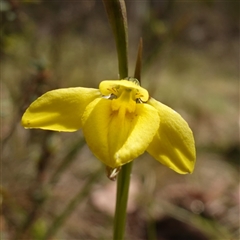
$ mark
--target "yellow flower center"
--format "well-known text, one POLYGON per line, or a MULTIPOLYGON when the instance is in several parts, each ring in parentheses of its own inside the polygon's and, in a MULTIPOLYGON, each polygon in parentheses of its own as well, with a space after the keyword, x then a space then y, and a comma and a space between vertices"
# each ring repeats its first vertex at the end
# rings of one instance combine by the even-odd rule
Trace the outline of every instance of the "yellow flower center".
POLYGON ((137 102, 138 103, 145 102, 149 99, 149 95, 147 90, 141 87, 135 82, 133 81, 123 80, 115 81, 117 80, 113 81, 102 81, 100 84, 99 88, 101 93, 105 96, 109 96, 112 101, 112 111, 118 111, 119 115, 123 117, 125 116, 126 112, 131 113, 135 112, 137 102))

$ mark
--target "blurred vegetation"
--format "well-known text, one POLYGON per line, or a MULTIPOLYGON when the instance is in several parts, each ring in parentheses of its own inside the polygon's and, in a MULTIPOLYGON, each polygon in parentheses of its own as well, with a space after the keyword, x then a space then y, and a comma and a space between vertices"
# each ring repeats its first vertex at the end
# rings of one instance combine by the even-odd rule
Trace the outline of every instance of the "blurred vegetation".
MULTIPOLYGON (((97 88, 101 80, 118 78, 117 57, 113 38, 103 5, 100 1, 70 1, 0 0, 1 24, 1 140, 1 239, 111 239, 113 219, 111 203, 115 203, 115 190, 105 175, 104 168, 100 162, 96 160, 85 143, 81 131, 73 133, 59 133, 37 130, 25 130, 20 124, 21 115, 31 102, 45 92, 55 88, 76 86, 93 87, 97 88)), ((142 83, 156 99, 170 106, 182 114, 193 130, 195 136, 197 151, 197 162, 195 172, 191 175, 181 176, 162 166, 147 154, 142 155, 134 163, 132 187, 134 191, 129 208, 127 230, 128 239, 195 239, 211 239, 216 240, 239 239, 239 133, 238 129, 239 101, 239 2, 201 1, 187 2, 169 1, 145 1, 126 1, 129 25, 129 38, 130 75, 134 74, 134 67, 139 39, 143 37, 143 66, 142 83)))

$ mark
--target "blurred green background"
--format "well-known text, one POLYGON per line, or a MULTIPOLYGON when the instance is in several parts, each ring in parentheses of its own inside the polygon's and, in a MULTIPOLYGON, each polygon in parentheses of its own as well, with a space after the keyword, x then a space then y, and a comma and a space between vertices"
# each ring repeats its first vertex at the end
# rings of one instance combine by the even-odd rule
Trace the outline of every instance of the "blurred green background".
MULTIPOLYGON (((106 176, 104 167, 92 154, 86 145, 81 131, 73 133, 61 133, 37 130, 25 130, 20 124, 21 116, 30 103, 43 93, 55 88, 80 86, 97 88, 101 80, 118 78, 118 66, 114 40, 102 2, 97 0, 85 1, 33 1, 0 0, 1 12, 1 147, 1 199, 2 209, 0 217, 1 225, 1 239, 31 240, 56 239, 111 239, 115 198, 115 182, 111 182, 106 176)), ((139 38, 143 37, 143 59, 142 86, 148 89, 152 97, 173 108, 185 118, 194 132, 197 151, 197 161, 194 173, 190 175, 179 175, 160 164, 146 153, 134 161, 130 193, 127 228, 127 239, 138 240, 150 239, 171 240, 234 240, 239 238, 239 121, 239 1, 233 1, 137 1, 126 1, 129 27, 129 75, 133 76, 139 38)))

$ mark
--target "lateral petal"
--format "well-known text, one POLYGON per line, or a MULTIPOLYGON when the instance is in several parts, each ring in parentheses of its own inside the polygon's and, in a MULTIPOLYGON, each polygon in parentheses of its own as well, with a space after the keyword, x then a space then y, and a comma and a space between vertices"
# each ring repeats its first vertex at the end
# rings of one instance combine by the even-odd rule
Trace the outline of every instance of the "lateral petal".
POLYGON ((97 158, 103 162, 103 163, 112 168, 116 168, 129 162, 143 153, 151 142, 159 126, 159 117, 157 111, 149 105, 145 104, 137 104, 135 112, 131 113, 127 112, 123 118, 118 111, 112 111, 112 100, 102 99, 96 99, 87 106, 82 118, 83 126, 83 131, 88 145, 97 158))
POLYGON ((99 89, 75 87, 77 88, 69 88, 53 90, 48 92, 44 94, 33 102, 29 107, 24 114, 22 118, 22 125, 26 128, 38 128, 48 130, 71 132, 80 129, 82 125, 81 120, 82 115, 87 105, 96 98, 101 96, 99 89))
POLYGON ((181 174, 191 173, 193 171, 196 157, 194 140, 192 132, 187 123, 179 114, 172 109, 165 105, 152 98, 147 102, 152 106, 159 112, 160 120, 160 124, 159 129, 157 133, 154 137, 152 142, 149 146, 147 150, 154 158, 163 164, 177 172, 181 174))

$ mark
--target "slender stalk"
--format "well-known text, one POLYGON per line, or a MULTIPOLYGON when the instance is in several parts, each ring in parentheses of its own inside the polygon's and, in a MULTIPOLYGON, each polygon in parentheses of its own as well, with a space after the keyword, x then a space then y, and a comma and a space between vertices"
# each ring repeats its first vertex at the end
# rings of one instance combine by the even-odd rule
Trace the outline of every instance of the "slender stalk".
MULTIPOLYGON (((126 220, 127 204, 131 173, 133 162, 133 161, 123 166, 118 176, 117 183, 117 192, 116 205, 114 223, 114 234, 113 239, 116 240, 120 240, 124 239, 124 234, 125 230, 126 220)), ((142 39, 140 39, 139 43, 138 52, 135 69, 134 77, 140 80, 141 78, 141 73, 142 51, 142 39)))
MULTIPOLYGON (((110 24, 112 28, 115 39, 118 57, 119 74, 119 78, 122 79, 128 76, 128 42, 127 21, 127 17, 125 4, 124 0, 113 0, 111 1, 107 0, 103 0, 104 5, 107 13, 110 24)), ((118 176, 117 183, 117 193, 115 214, 114 223, 114 227, 113 240, 121 240, 124 238, 126 221, 126 213, 128 196, 130 177, 132 166, 132 162, 123 166, 118 176)))
POLYGON ((114 35, 117 51, 118 58, 119 74, 120 79, 122 79, 128 77, 128 40, 127 23, 127 19, 126 8, 124 0, 102 0, 106 10, 109 21, 110 24, 114 35))
MULTIPOLYGON (((127 18, 126 9, 124 0, 113 0, 111 1, 107 0, 103 0, 103 1, 115 39, 118 56, 119 70, 119 74, 120 80, 128 76, 128 59, 127 55, 128 49, 127 18)), ((117 190, 116 205, 114 223, 114 227, 113 240, 120 240, 124 239, 125 231, 126 219, 127 205, 129 188, 130 182, 130 178, 133 161, 123 166, 118 176, 117 183, 117 190)), ((135 73, 135 77, 140 80, 141 76, 142 44, 142 40, 140 39, 136 64, 135 73)))
POLYGON ((114 230, 113 239, 116 240, 120 240, 124 239, 125 231, 126 220, 127 204, 129 188, 131 171, 133 163, 134 162, 130 162, 122 167, 122 169, 119 174, 118 176, 117 183, 117 195, 115 212, 114 225, 114 230))

